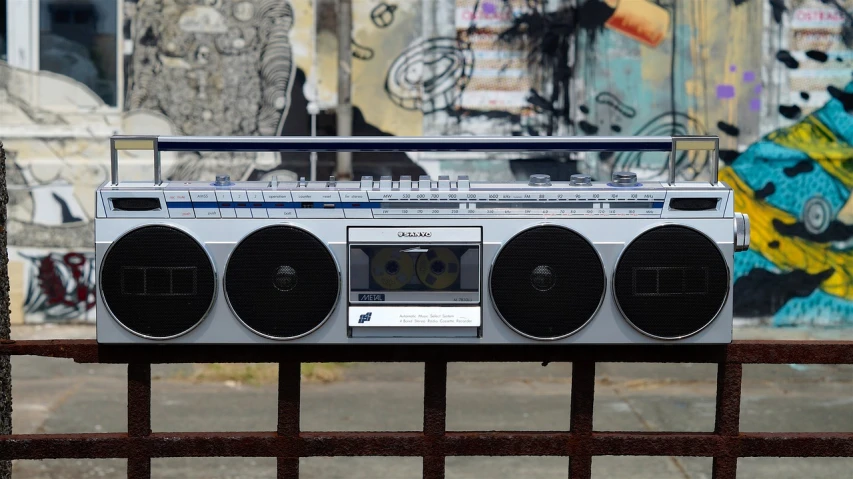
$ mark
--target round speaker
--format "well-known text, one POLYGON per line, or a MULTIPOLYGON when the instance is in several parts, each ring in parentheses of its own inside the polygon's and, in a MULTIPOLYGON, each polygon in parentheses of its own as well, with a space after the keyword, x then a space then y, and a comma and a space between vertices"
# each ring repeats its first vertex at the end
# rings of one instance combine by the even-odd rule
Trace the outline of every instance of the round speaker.
POLYGON ((216 289, 216 276, 211 259, 202 246, 187 233, 170 226, 153 225, 137 228, 127 233, 113 243, 107 251, 102 262, 99 282, 104 301, 115 319, 128 330, 140 336, 151 339, 169 339, 183 334, 191 330, 205 318, 213 303, 216 289))
POLYGON ((261 336, 276 339, 290 339, 306 335, 321 326, 331 313, 338 300, 340 284, 339 270, 333 256, 324 244, 314 236, 303 230, 292 226, 276 225, 257 230, 245 238, 237 245, 227 263, 224 284, 227 300, 235 314, 246 326, 261 336))
POLYGON ((624 317, 639 331, 649 336, 660 339, 679 339, 699 332, 715 318, 725 303, 729 286, 729 272, 725 259, 716 244, 703 234, 691 228, 677 225, 665 225, 647 231, 635 238, 625 249, 618 260, 613 279, 613 286, 616 302, 624 317))
POLYGON ((589 321, 599 308, 605 292, 605 272, 599 256, 593 246, 582 236, 571 230, 556 226, 539 226, 521 232, 503 246, 492 265, 490 281, 490 293, 496 309, 505 323, 522 335, 536 339, 559 339, 575 333, 589 321))

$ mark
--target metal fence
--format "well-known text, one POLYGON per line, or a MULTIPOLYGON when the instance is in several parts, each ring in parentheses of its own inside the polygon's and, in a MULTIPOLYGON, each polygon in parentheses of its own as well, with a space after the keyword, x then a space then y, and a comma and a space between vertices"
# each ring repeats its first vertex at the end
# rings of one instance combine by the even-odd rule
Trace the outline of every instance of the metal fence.
POLYGON ((731 345, 589 346, 361 346, 336 347, 290 345, 260 346, 100 346, 93 341, 56 340, 52 341, 0 341, 0 355, 31 355, 71 359, 81 363, 119 363, 128 365, 128 433, 0 435, 0 460, 64 458, 127 458, 127 478, 150 478, 151 458, 174 457, 276 457, 278 478, 298 478, 300 457, 367 456, 400 456, 423 457, 423 478, 444 478, 447 456, 560 456, 569 458, 568 476, 573 479, 591 478, 593 456, 690 456, 713 457, 713 479, 735 478, 738 457, 853 457, 853 433, 739 433, 742 364, 853 364, 853 341, 735 341, 731 345), (212 362, 263 362, 279 364, 278 399, 278 422, 274 430, 262 432, 151 433, 151 363, 205 363, 212 362), (307 432, 300 429, 300 366, 301 362, 424 362, 425 370, 423 430, 410 432, 307 432), (452 362, 572 362, 570 431, 503 432, 495 431, 447 432, 446 424, 447 363, 452 362), (711 432, 597 432, 592 429, 596 362, 718 363, 715 431, 711 432))

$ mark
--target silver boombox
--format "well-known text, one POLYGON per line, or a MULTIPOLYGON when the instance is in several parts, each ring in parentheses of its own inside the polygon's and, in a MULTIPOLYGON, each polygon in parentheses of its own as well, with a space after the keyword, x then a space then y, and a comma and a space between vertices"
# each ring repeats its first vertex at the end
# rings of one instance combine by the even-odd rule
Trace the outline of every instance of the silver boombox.
POLYGON ((729 343, 732 337, 732 254, 749 248, 749 218, 733 211, 733 190, 717 178, 718 137, 434 137, 116 137, 112 138, 111 179, 96 191, 97 338, 100 343, 215 344, 279 343, 346 344, 506 344, 729 343), (553 181, 546 175, 531 175, 528 181, 498 183, 470 181, 468 177, 363 177, 356 181, 234 181, 224 175, 198 181, 161 182, 160 155, 164 151, 669 151, 669 181, 644 181, 631 172, 614 172, 610 181, 594 182, 586 175, 572 175, 570 181, 553 181), (119 182, 118 155, 123 150, 149 150, 155 165, 154 182, 119 182), (675 153, 685 150, 706 150, 711 168, 711 181, 675 182, 675 153))

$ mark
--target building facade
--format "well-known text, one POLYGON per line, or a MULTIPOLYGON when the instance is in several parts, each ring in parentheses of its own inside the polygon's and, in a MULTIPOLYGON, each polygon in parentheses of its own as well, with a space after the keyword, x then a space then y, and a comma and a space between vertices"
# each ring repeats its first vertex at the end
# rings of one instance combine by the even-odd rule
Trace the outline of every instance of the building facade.
MULTIPOLYGON (((853 112, 853 0, 353 0, 352 72, 353 133, 360 135, 622 135, 720 134, 724 179, 737 189, 738 209, 753 217, 752 251, 736 255, 735 313, 746 321, 778 325, 853 325, 853 208, 850 204, 853 112)), ((310 104, 318 106, 318 134, 335 134, 334 107, 337 101, 337 39, 334 0, 3 0, 0 40, 0 136, 6 148, 10 199, 8 226, 14 321, 35 322, 94 320, 95 274, 92 263, 94 189, 107 178, 110 134, 238 135, 310 135, 310 104)), ((353 174, 467 174, 474 179, 505 180, 539 172, 562 178, 579 171, 604 179, 614 170, 631 169, 648 178, 662 177, 666 155, 599 153, 572 157, 494 154, 355 154, 353 174)), ((242 154, 164 155, 164 173, 170 180, 206 178, 224 172, 241 179, 308 175, 308 155, 242 154)), ((133 180, 151 177, 150 158, 130 155, 122 158, 122 176, 133 180)), ((677 159, 679 176, 688 179, 702 178, 708 158, 686 155, 677 159)), ((334 154, 320 154, 318 177, 328 176, 334 168, 334 154)))

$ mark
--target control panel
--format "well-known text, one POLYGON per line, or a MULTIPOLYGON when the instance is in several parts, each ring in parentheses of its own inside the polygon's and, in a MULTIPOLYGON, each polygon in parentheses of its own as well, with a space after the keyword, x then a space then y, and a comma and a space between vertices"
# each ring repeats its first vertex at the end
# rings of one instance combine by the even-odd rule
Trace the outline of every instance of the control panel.
POLYGON ((396 180, 389 176, 378 177, 364 176, 358 181, 337 181, 333 176, 327 181, 280 181, 275 177, 269 181, 233 181, 226 175, 218 175, 213 182, 173 182, 156 185, 123 182, 114 186, 106 185, 100 189, 99 208, 105 217, 234 218, 387 218, 430 217, 663 217, 688 212, 694 216, 722 217, 731 191, 723 184, 686 187, 659 182, 639 182, 634 172, 615 172, 609 182, 593 182, 589 175, 573 174, 568 181, 552 181, 548 175, 534 174, 526 181, 501 183, 473 182, 465 175, 452 180, 449 176, 440 176, 435 180, 428 176, 418 177, 402 176, 396 180))

